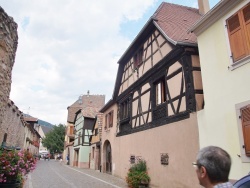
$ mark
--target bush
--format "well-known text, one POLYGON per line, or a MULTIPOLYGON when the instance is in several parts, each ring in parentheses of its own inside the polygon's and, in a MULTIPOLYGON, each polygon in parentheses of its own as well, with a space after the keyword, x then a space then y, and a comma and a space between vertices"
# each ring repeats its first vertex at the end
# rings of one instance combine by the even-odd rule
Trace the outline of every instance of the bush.
POLYGON ((146 161, 142 160, 139 160, 138 162, 131 166, 129 170, 126 178, 126 182, 127 182, 129 187, 132 188, 137 188, 141 185, 144 184, 149 184, 150 180, 150 178, 147 172, 147 168, 146 161))

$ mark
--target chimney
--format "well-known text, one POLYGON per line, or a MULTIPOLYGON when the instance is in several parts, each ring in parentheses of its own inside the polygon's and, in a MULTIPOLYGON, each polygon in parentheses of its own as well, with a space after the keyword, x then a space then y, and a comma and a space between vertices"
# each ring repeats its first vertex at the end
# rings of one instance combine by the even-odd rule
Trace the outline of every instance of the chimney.
POLYGON ((199 13, 203 15, 208 12, 210 8, 209 4, 209 0, 198 0, 199 13))

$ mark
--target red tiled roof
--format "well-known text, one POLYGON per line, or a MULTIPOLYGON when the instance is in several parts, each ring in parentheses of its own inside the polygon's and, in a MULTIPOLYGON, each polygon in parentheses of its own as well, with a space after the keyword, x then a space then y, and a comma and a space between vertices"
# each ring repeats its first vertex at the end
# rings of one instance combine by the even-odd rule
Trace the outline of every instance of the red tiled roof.
POLYGON ((67 121, 72 123, 73 121, 74 123, 75 114, 78 110, 82 109, 83 116, 88 117, 92 117, 94 118, 97 112, 104 106, 105 102, 105 95, 82 95, 77 101, 70 106, 68 108, 68 116, 67 121))
POLYGON ((73 123, 74 122, 75 114, 77 111, 81 109, 81 107, 80 106, 76 107, 72 106, 73 107, 68 107, 68 115, 67 122, 73 123))
POLYGON ((24 121, 29 122, 38 122, 38 118, 30 117, 24 117, 24 121))
POLYGON ((86 117, 95 118, 96 114, 99 112, 100 108, 90 107, 86 107, 81 110, 83 111, 81 111, 83 116, 86 117))
POLYGON ((188 32, 188 28, 189 30, 193 24, 203 15, 199 14, 199 10, 194 8, 163 2, 156 11, 152 17, 156 22, 158 26, 159 26, 169 39, 175 41, 173 42, 186 43, 197 43, 196 37, 194 33, 188 32))

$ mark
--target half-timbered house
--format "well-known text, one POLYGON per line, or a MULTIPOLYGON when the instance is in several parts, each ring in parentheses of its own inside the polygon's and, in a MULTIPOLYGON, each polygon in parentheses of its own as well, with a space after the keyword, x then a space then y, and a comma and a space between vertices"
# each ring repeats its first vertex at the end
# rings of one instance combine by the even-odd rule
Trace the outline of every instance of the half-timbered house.
POLYGON ((122 56, 118 62, 119 66, 114 90, 113 97, 101 110, 105 119, 103 122, 102 143, 102 170, 125 179, 128 171, 132 163, 139 159, 146 160, 152 187, 199 187, 195 171, 191 164, 195 160, 199 145, 197 115, 197 111, 203 108, 203 92, 196 36, 192 33, 186 32, 201 16, 198 9, 188 7, 169 3, 163 2, 148 21, 122 56))
POLYGON ((94 126, 95 120, 96 114, 97 116, 99 110, 104 106, 105 100, 105 95, 90 95, 88 91, 88 94, 80 96, 78 100, 72 105, 68 109, 68 130, 65 136, 65 145, 64 156, 69 155, 70 165, 76 166, 80 168, 90 168, 90 159, 89 159, 91 151, 90 150, 90 138, 92 134, 92 130, 94 126))

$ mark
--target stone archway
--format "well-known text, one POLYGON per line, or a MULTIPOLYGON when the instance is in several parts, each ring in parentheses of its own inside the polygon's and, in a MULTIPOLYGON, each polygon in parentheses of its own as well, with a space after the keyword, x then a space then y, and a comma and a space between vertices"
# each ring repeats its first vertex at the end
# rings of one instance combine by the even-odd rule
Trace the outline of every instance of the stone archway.
POLYGON ((112 173, 112 151, 110 142, 107 139, 104 144, 103 153, 103 157, 104 161, 103 166, 103 168, 104 166, 103 171, 110 174, 112 173))

